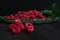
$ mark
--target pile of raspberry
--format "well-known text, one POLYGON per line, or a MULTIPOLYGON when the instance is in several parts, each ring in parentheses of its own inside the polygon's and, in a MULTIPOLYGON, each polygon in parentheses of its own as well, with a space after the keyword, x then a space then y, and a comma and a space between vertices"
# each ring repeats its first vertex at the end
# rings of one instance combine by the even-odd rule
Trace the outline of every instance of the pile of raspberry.
POLYGON ((9 27, 12 33, 17 34, 21 33, 21 31, 27 31, 29 33, 34 32, 35 29, 32 23, 31 22, 27 22, 24 24, 20 21, 23 20, 27 20, 40 18, 38 19, 46 19, 46 18, 42 13, 42 12, 35 10, 29 10, 28 12, 26 11, 19 11, 14 15, 12 14, 8 16, 6 16, 6 19, 9 20, 13 19, 14 21, 14 23, 10 24, 9 27))
POLYGON ((42 13, 42 12, 35 10, 29 10, 28 12, 26 11, 19 11, 15 14, 12 14, 8 16, 6 16, 6 19, 10 20, 11 19, 15 19, 26 20, 35 19, 39 18, 40 19, 46 19, 46 18, 42 13))

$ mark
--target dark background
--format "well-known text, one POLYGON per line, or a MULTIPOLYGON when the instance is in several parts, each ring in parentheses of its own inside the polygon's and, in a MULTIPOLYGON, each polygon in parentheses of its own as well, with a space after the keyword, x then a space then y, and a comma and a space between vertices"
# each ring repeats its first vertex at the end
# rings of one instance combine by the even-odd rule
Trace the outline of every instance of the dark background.
POLYGON ((0 15, 9 15, 9 14, 17 12, 19 10, 23 11, 21 10, 27 11, 31 9, 31 10, 38 9, 36 10, 41 10, 46 9, 51 7, 52 3, 58 2, 58 0, 0 0, 0 15))
MULTIPOLYGON (((11 32, 9 30, 9 24, 7 24, 3 22, 4 23, 0 22, 0 40, 60 40, 60 21, 59 23, 57 22, 49 24, 38 24, 40 25, 34 24, 35 29, 36 30, 32 33, 21 32, 20 34, 15 35, 11 34, 11 32)), ((51 7, 51 4, 57 2, 58 4, 58 0, 0 0, 0 15, 8 15, 12 13, 14 14, 15 13, 19 10, 25 11, 37 9, 37 10, 41 10, 46 9, 51 7)))

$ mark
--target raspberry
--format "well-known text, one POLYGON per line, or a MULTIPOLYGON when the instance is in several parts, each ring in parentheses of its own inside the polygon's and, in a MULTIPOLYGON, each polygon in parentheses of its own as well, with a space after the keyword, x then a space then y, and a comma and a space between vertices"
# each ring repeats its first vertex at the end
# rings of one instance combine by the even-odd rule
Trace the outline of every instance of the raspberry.
POLYGON ((10 16, 11 19, 14 19, 14 15, 12 13, 10 16))
POLYGON ((19 25, 21 30, 24 31, 24 28, 25 30, 24 24, 20 23, 19 25))
POLYGON ((43 19, 47 19, 46 18, 40 11, 39 18, 43 19))
POLYGON ((33 12, 32 10, 28 10, 30 11, 28 12, 30 15, 34 13, 33 12))
POLYGON ((18 14, 15 14, 15 18, 19 19, 20 18, 18 14))
POLYGON ((8 20, 10 19, 10 16, 8 16, 4 17, 8 20))
POLYGON ((20 29, 19 26, 14 25, 16 24, 10 24, 10 29, 12 32, 12 33, 16 34, 20 33, 20 29))
POLYGON ((22 18, 22 14, 21 11, 17 11, 19 12, 17 13, 20 19, 22 18))
POLYGON ((23 19, 29 19, 29 16, 25 13, 21 14, 23 15, 23 19))
POLYGON ((15 24, 19 24, 21 22, 20 19, 15 19, 14 22, 15 24))
POLYGON ((31 33, 32 32, 34 31, 34 27, 32 23, 28 22, 26 24, 26 28, 27 32, 31 33))
POLYGON ((35 19, 37 17, 33 14, 31 14, 30 17, 31 19, 35 19))
POLYGON ((39 11, 35 10, 34 9, 33 13, 38 19, 39 13, 39 11))
POLYGON ((6 19, 15 19, 15 18, 13 14, 9 15, 11 16, 6 16, 6 19))

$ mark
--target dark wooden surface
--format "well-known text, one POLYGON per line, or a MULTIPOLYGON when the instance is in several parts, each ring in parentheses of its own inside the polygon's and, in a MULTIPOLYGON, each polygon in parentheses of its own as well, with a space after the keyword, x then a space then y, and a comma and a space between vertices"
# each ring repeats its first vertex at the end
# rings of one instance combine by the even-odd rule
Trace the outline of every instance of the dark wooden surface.
POLYGON ((60 22, 57 22, 49 24, 43 24, 37 25, 39 24, 34 24, 35 29, 36 30, 32 33, 21 32, 20 34, 15 35, 11 34, 10 30, 9 29, 9 24, 3 23, 5 22, 0 22, 0 40, 60 40, 60 22))

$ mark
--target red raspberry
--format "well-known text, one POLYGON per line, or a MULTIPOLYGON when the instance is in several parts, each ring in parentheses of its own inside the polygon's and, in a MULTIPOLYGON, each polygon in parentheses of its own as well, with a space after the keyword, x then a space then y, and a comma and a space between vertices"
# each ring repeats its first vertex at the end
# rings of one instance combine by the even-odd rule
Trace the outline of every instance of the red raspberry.
POLYGON ((8 16, 4 17, 8 20, 10 19, 10 16, 8 16))
POLYGON ((22 14, 21 11, 17 11, 19 12, 17 13, 20 18, 22 18, 22 14))
POLYGON ((28 12, 30 15, 34 13, 33 12, 32 10, 28 10, 30 11, 28 12))
POLYGON ((31 19, 35 19, 37 17, 33 14, 31 14, 30 17, 31 19))
POLYGON ((16 24, 10 24, 10 29, 12 32, 12 33, 16 34, 20 33, 20 27, 15 25, 16 24))
POLYGON ((33 10, 33 13, 38 13, 38 11, 37 10, 33 10))
POLYGON ((28 11, 27 13, 28 17, 30 14, 28 11))
POLYGON ((12 13, 10 16, 11 19, 14 19, 14 15, 12 13))
POLYGON ((19 19, 20 18, 18 14, 15 14, 15 18, 19 19))
POLYGON ((46 18, 40 11, 39 16, 39 18, 43 19, 47 19, 46 18))
POLYGON ((35 10, 34 9, 33 13, 37 18, 39 15, 39 11, 35 10))
POLYGON ((23 15, 23 19, 29 19, 29 16, 25 13, 21 14, 23 15))
POLYGON ((14 19, 14 15, 12 13, 10 16, 6 16, 6 19, 14 19))
POLYGON ((21 30, 24 31, 24 28, 25 30, 24 24, 20 23, 19 25, 21 30))
POLYGON ((20 17, 21 19, 23 16, 21 13, 17 15, 20 17))
POLYGON ((31 33, 32 32, 34 31, 34 27, 32 23, 28 22, 26 24, 26 28, 27 32, 31 33))
POLYGON ((19 24, 21 22, 20 19, 15 19, 14 22, 15 24, 19 24))

